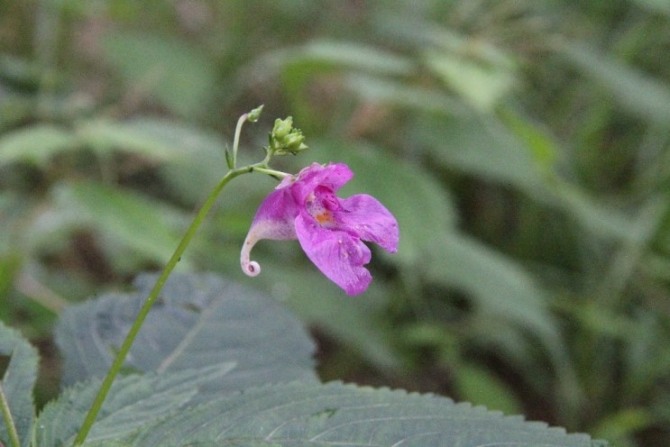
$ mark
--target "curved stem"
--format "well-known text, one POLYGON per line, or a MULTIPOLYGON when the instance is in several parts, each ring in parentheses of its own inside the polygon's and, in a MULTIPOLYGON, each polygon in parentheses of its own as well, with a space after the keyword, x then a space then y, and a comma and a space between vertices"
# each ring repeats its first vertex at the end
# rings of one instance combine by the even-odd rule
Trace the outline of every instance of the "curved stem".
POLYGON ((16 428, 1 382, 0 383, 0 411, 6 427, 8 434, 11 447, 20 447, 21 445, 16 428))
POLYGON ((232 156, 231 166, 228 167, 235 170, 237 161, 237 153, 239 144, 239 140, 241 132, 242 127, 248 118, 248 113, 245 113, 238 119, 235 130, 233 143, 232 156))
POLYGON ((182 239, 164 268, 141 308, 127 335, 120 347, 109 369, 74 441, 75 447, 83 444, 91 429, 116 377, 121 369, 129 351, 149 312, 164 286, 169 276, 176 266, 185 250, 217 199, 223 188, 234 178, 243 174, 250 173, 259 168, 266 169, 265 161, 258 164, 228 171, 226 174, 209 195, 186 231, 182 239))

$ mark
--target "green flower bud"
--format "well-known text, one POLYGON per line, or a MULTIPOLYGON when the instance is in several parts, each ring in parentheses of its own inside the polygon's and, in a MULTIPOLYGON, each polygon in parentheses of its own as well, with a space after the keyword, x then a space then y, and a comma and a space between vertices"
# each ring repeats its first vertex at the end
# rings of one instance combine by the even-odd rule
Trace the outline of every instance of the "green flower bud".
POLYGON ((284 138, 290 133, 293 128, 292 117, 288 116, 285 120, 277 119, 276 120, 272 131, 272 135, 275 139, 280 140, 284 138))
POLYGON ((300 131, 296 129, 298 132, 293 132, 288 135, 285 140, 284 144, 286 151, 291 152, 289 153, 295 154, 300 151, 305 149, 308 147, 304 143, 305 138, 300 131))
POLYGON ((300 130, 293 127, 292 117, 288 117, 284 120, 278 119, 276 120, 272 131, 269 136, 269 142, 268 151, 274 155, 284 155, 291 154, 295 155, 300 152, 309 148, 304 142, 305 138, 300 130))
POLYGON ((247 121, 254 123, 257 122, 260 117, 261 113, 263 109, 264 105, 261 105, 247 113, 247 121))

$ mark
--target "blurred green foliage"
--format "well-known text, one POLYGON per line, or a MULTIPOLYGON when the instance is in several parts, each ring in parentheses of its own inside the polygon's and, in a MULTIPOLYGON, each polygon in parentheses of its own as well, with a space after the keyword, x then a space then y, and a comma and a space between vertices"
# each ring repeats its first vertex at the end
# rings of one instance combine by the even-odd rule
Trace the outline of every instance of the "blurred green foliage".
POLYGON ((252 281, 242 275, 237 264, 239 247, 258 202, 275 185, 271 179, 245 178, 232 185, 179 268, 186 270, 212 270, 268 290, 294 308, 320 335, 322 376, 437 392, 587 432, 622 447, 670 445, 670 53, 670 8, 665 0, 568 1, 564 0, 441 0, 364 2, 351 0, 177 0, 162 2, 123 0, 0 0, 0 317, 33 338, 45 352, 41 396, 48 399, 57 378, 57 361, 49 354, 53 317, 64 305, 128 282, 138 271, 161 268, 196 207, 225 170, 224 150, 239 115, 264 102, 266 106, 260 123, 246 127, 240 158, 257 161, 274 118, 291 115, 312 149, 276 167, 293 171, 313 161, 347 161, 358 175, 348 190, 373 193, 397 215, 401 228, 401 247, 397 256, 375 251, 373 287, 361 299, 347 299, 306 261, 296 243, 262 243, 256 252, 264 273, 252 281))

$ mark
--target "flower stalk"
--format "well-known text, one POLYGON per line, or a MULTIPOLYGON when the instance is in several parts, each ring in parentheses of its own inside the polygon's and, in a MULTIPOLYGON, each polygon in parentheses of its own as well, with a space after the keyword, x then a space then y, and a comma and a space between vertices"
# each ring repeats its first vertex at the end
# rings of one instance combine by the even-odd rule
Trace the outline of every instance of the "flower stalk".
POLYGON ((232 158, 228 158, 229 170, 210 193, 192 221, 174 252, 168 261, 139 311, 123 342, 120 346, 93 402, 74 441, 74 446, 79 446, 84 443, 101 409, 115 379, 120 371, 133 344, 149 312, 158 298, 167 280, 199 228, 224 188, 230 181, 241 175, 256 172, 282 177, 288 175, 282 172, 271 169, 267 166, 273 153, 268 151, 264 160, 258 163, 236 169, 236 157, 242 125, 247 121, 256 122, 262 106, 243 116, 238 121, 232 152, 232 158))

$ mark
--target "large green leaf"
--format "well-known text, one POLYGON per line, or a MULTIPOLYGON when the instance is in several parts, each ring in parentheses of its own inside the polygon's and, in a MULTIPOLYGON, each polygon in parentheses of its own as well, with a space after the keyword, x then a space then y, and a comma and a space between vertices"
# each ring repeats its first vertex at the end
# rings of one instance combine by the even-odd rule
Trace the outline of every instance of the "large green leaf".
MULTIPOLYGON (((458 404, 447 398, 332 383, 324 385, 297 382, 256 387, 242 392, 208 394, 206 400, 197 399, 201 387, 222 371, 211 369, 187 370, 160 375, 126 376, 117 381, 85 445, 128 445, 147 447, 230 445, 261 446, 402 446, 519 447, 605 447, 606 443, 593 440, 586 434, 567 434, 562 428, 551 428, 541 422, 528 422, 518 416, 507 416, 465 403, 458 404)), ((37 439, 39 447, 54 447, 64 445, 71 441, 100 383, 95 381, 66 390, 60 398, 46 407, 38 421, 37 439)))
MULTIPOLYGON (((567 435, 564 430, 524 421, 522 417, 504 417, 499 413, 440 397, 335 384, 321 385, 305 381, 280 384, 277 375, 283 369, 303 370, 293 378, 304 377, 306 371, 311 371, 311 344, 296 322, 271 300, 211 275, 178 275, 171 278, 139 337, 137 347, 131 353, 129 365, 139 370, 158 372, 122 377, 116 382, 90 435, 88 445, 127 445, 144 446, 219 445, 343 446, 372 445, 460 446, 587 447, 598 445, 586 435, 567 435), (269 372, 243 384, 237 379, 255 368, 269 372)), ((57 330, 57 339, 65 354, 65 376, 96 376, 105 367, 114 348, 157 276, 141 276, 138 281, 139 293, 131 295, 108 295, 66 311, 57 330)), ((38 445, 45 447, 60 446, 71 441, 99 385, 97 380, 68 389, 40 415, 37 434, 38 445)))
MULTIPOLYGON (((136 431, 149 423, 162 420, 193 403, 193 399, 203 394, 203 389, 207 384, 222 379, 235 365, 223 363, 219 365, 197 369, 191 369, 159 375, 149 374, 145 376, 133 375, 118 379, 113 385, 88 439, 92 442, 99 441, 109 441, 122 438, 136 431)), ((37 445, 43 447, 70 445, 84 418, 100 386, 100 380, 93 380, 65 390, 57 400, 48 404, 39 416, 36 433, 37 445)))
MULTIPOLYGON (((0 355, 10 357, 9 362, 2 379, 2 385, 18 434, 23 446, 28 446, 34 419, 34 408, 32 394, 37 375, 38 356, 36 351, 20 334, 0 323, 0 355)), ((4 422, 0 418, 0 440, 8 441, 8 432, 4 422)))
MULTIPOLYGON (((273 299, 212 275, 173 274, 161 294, 161 298, 151 311, 129 355, 126 366, 135 370, 163 372, 233 363, 234 369, 225 380, 215 384, 218 389, 238 390, 250 385, 303 378, 313 378, 312 361, 313 344, 297 319, 285 311, 273 299)), ((138 292, 130 294, 111 294, 68 309, 63 314, 56 329, 56 340, 65 357, 64 382, 69 384, 94 376, 101 376, 109 367, 114 352, 121 343, 142 303, 156 280, 157 275, 141 275, 136 282, 138 292)))
POLYGON ((145 447, 158 446, 204 445, 321 446, 401 446, 518 447, 586 447, 598 445, 586 435, 577 434, 569 435, 562 429, 548 427, 542 423, 524 421, 522 417, 504 417, 501 413, 488 411, 483 407, 473 407, 468 404, 456 404, 450 399, 428 395, 408 394, 402 391, 379 390, 332 383, 325 385, 290 384, 265 387, 228 395, 147 428, 134 440, 133 445, 145 447))

